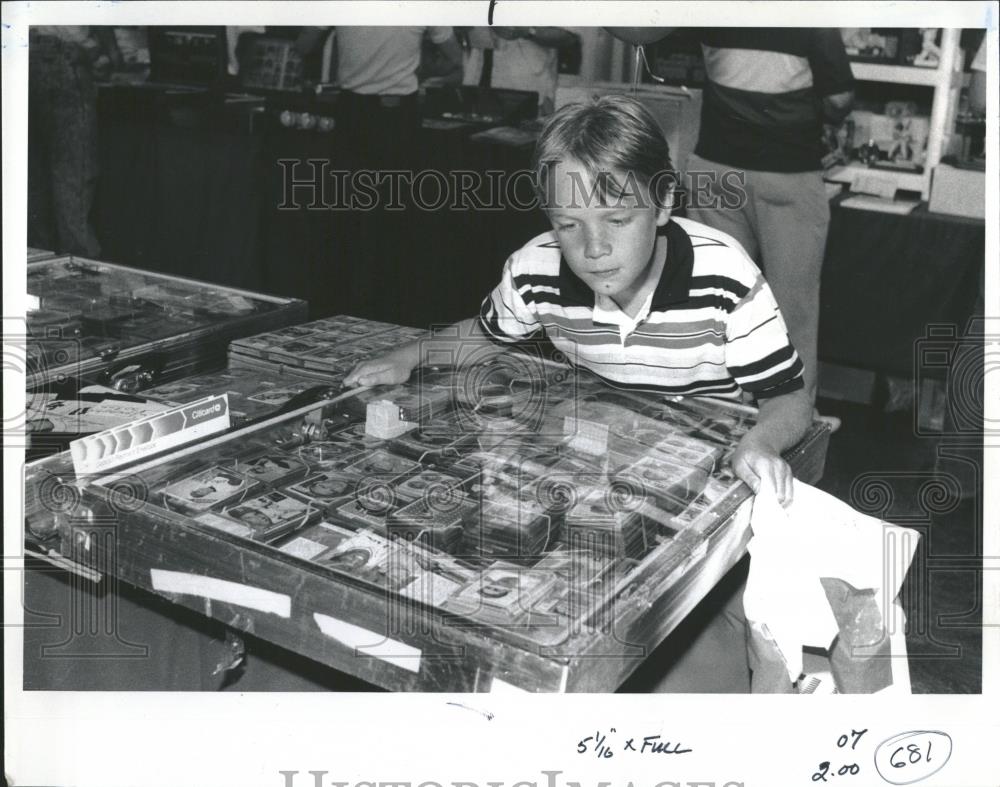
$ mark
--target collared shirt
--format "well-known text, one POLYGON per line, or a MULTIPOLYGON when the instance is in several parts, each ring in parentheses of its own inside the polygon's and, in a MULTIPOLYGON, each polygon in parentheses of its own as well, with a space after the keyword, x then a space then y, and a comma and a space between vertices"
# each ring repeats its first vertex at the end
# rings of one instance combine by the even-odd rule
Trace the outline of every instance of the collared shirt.
POLYGON ((726 234, 690 220, 673 218, 658 231, 667 236, 667 260, 649 300, 649 310, 631 331, 623 336, 621 325, 607 323, 593 292, 569 267, 562 255, 554 231, 535 238, 507 259, 500 282, 483 302, 479 319, 483 331, 494 340, 505 344, 544 335, 573 363, 589 369, 614 387, 683 395, 704 394, 736 399, 745 390, 762 399, 802 389, 802 365, 788 338, 786 326, 768 285, 740 245, 726 234))
POLYGON ((852 89, 854 80, 839 29, 753 28, 709 28, 699 33, 706 71, 699 139, 694 153, 708 160, 744 169, 779 172, 813 171, 821 169, 823 118, 822 98, 852 89))
POLYGON ((337 77, 340 88, 365 95, 410 95, 418 90, 417 70, 420 62, 422 40, 425 32, 433 43, 440 44, 453 37, 452 27, 382 27, 342 26, 335 29, 337 52, 337 77))
MULTIPOLYGON (((617 326, 621 343, 623 347, 627 339, 648 316, 651 308, 654 289, 651 288, 634 316, 630 316, 609 296, 595 293, 594 317, 594 323, 603 323, 617 326)), ((652 265, 643 288, 647 287, 659 280, 664 266, 665 259, 656 259, 652 265)))

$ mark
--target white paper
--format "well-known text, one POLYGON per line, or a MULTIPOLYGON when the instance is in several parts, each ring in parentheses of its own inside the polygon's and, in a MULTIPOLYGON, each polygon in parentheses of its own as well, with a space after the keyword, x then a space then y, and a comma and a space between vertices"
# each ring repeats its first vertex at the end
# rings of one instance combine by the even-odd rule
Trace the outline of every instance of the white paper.
POLYGON ((791 504, 783 508, 771 490, 763 489, 756 497, 750 522, 754 535, 747 548, 752 556, 743 604, 748 620, 766 625, 787 663, 790 679, 795 682, 802 670, 802 647, 829 648, 839 630, 820 580, 825 577, 842 579, 858 589, 875 589, 875 602, 883 620, 897 595, 917 547, 919 533, 859 513, 835 497, 796 480, 791 504))

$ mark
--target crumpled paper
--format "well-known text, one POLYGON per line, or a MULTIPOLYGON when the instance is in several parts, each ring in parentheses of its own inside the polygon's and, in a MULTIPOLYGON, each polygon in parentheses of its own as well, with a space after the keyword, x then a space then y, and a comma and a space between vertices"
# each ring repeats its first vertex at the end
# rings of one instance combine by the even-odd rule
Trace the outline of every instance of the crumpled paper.
POLYGON ((882 622, 892 617, 887 610, 897 596, 919 542, 919 533, 860 513, 839 499, 808 485, 795 480, 792 503, 782 508, 773 491, 764 486, 755 498, 751 519, 753 535, 747 549, 752 554, 743 605, 748 620, 765 626, 785 660, 792 683, 802 673, 802 648, 806 646, 829 649, 840 630, 822 579, 840 579, 856 589, 871 589, 882 622))

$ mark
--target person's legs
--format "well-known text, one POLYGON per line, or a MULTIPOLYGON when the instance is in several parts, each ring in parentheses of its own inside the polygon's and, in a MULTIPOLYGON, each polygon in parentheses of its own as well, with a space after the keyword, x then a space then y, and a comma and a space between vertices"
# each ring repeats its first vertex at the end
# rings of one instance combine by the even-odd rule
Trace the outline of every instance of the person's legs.
POLYGON ((820 296, 820 278, 830 216, 829 204, 820 173, 775 173, 749 172, 753 185, 752 195, 757 235, 760 241, 762 269, 785 319, 791 341, 802 360, 807 393, 814 402, 817 388, 818 363, 817 354, 820 296))
POLYGON ((50 152, 53 144, 52 95, 52 84, 59 80, 58 53, 42 47, 34 37, 29 46, 28 176, 28 220, 27 237, 29 246, 54 251, 57 247, 52 204, 50 152))
POLYGON ((58 250, 93 257, 100 256, 100 247, 91 219, 98 173, 96 90, 87 67, 73 62, 71 51, 67 45, 62 64, 61 84, 51 91, 53 105, 49 109, 52 126, 50 132, 49 163, 51 167, 51 185, 58 250))
POLYGON ((687 193, 687 217, 730 235, 741 244, 750 257, 758 262, 760 246, 754 225, 753 204, 749 196, 752 185, 744 176, 744 194, 726 193, 723 189, 724 182, 730 191, 729 179, 723 182, 723 174, 735 169, 691 154, 688 162, 684 180, 687 193), (730 207, 728 203, 734 201, 738 195, 738 204, 730 207))

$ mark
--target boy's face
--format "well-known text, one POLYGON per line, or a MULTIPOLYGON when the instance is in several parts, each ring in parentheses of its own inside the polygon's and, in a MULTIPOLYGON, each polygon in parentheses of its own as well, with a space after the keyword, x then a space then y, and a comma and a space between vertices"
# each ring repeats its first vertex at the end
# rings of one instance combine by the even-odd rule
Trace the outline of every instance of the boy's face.
POLYGON ((549 174, 554 202, 547 213, 558 238, 563 255, 572 271, 596 293, 610 297, 623 308, 642 287, 653 264, 657 228, 666 224, 670 216, 669 208, 657 208, 645 187, 613 170, 609 173, 612 181, 626 186, 624 195, 617 197, 614 188, 607 196, 603 205, 595 186, 595 180, 580 162, 570 159, 555 165, 549 174))

